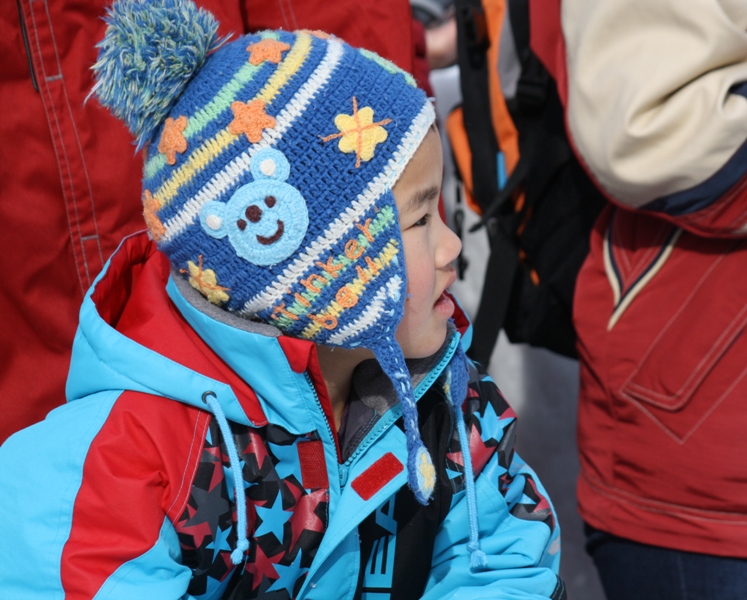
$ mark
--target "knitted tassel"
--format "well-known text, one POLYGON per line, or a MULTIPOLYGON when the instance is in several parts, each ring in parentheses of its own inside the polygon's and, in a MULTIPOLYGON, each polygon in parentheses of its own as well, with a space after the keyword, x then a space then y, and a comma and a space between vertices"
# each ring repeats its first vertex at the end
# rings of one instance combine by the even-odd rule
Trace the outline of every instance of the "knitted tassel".
POLYGON ((432 460, 420 437, 417 408, 414 397, 409 374, 402 351, 396 342, 390 342, 390 344, 380 348, 374 348, 377 359, 384 372, 391 380, 402 408, 408 456, 407 466, 408 484, 420 504, 427 505, 432 496, 435 487, 436 475, 432 460))

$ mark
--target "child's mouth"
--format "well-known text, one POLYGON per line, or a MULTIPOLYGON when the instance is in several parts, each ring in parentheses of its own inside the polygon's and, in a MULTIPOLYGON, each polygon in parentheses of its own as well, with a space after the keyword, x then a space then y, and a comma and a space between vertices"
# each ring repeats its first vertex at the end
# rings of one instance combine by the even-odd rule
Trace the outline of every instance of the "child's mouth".
POLYGON ((443 317, 447 319, 451 317, 454 314, 455 306, 453 301, 444 291, 435 303, 433 308, 436 313, 443 317))

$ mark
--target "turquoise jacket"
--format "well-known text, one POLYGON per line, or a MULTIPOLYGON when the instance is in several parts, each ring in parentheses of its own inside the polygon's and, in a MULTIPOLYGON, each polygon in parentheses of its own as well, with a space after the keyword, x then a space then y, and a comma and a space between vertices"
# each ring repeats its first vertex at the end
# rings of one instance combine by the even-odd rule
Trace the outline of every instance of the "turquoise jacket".
POLYGON ((548 497, 536 476, 513 451, 515 416, 490 380, 473 368, 464 413, 473 473, 465 473, 462 446, 443 388, 443 370, 470 330, 463 316, 437 356, 410 364, 419 412, 422 437, 436 464, 438 483, 432 502, 420 506, 406 484, 406 448, 399 407, 391 401, 386 382, 373 361, 361 365, 341 431, 336 431, 313 343, 281 336, 275 328, 239 319, 213 306, 170 274, 168 262, 142 233, 126 240, 84 298, 67 387, 68 403, 50 413, 45 420, 14 435, 0 449, 0 522, 0 587, 5 598, 175 599, 180 598, 302 598, 307 599, 460 598, 530 599, 566 597, 558 576, 559 530, 548 497), (470 568, 470 523, 475 524, 486 566, 470 568), (464 475, 474 477, 477 503, 468 511, 464 475), (245 495, 236 500, 234 490, 240 477, 245 495))

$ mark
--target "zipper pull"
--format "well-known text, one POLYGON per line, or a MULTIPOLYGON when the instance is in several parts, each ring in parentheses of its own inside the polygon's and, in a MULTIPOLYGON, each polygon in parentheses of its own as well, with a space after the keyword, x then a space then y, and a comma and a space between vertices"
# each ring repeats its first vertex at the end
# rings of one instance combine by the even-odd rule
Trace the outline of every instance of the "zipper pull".
POLYGON ((338 465, 339 474, 340 488, 344 488, 347 483, 349 472, 349 466, 345 464, 338 465))

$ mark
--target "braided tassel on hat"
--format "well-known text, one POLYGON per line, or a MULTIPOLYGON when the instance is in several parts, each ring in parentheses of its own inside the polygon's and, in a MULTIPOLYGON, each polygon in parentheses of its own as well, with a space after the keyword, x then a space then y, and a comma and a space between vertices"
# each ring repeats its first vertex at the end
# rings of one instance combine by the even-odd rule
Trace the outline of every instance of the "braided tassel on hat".
POLYGON ((436 480, 436 472, 430 455, 423 443, 419 433, 418 414, 411 384, 410 375, 406 366, 404 357, 398 345, 394 343, 384 352, 376 352, 377 359, 383 371, 392 381, 402 409, 408 455, 407 464, 408 483, 418 502, 424 505, 428 503, 433 494, 436 480))

